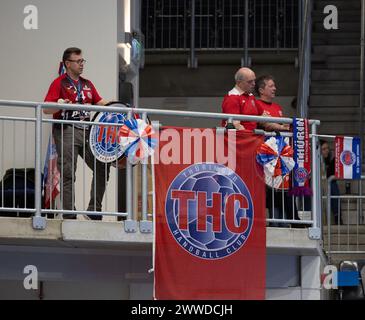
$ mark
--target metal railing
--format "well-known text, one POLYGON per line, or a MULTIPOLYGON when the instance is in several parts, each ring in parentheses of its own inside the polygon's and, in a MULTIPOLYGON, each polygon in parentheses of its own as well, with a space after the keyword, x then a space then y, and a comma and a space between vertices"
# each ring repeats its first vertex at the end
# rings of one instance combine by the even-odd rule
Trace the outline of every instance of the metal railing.
POLYGON ((306 118, 308 114, 308 107, 310 91, 311 65, 311 38, 312 20, 311 16, 312 6, 312 0, 305 0, 299 4, 303 11, 303 19, 301 27, 302 32, 300 41, 299 60, 300 69, 299 70, 299 84, 298 88, 297 101, 297 105, 298 117, 306 118))
MULTIPOLYGON (((281 183, 279 187, 274 188, 270 187, 266 187, 266 206, 268 211, 267 218, 268 226, 279 227, 289 227, 301 225, 306 226, 313 225, 313 219, 312 210, 319 212, 322 210, 312 201, 312 196, 299 196, 289 195, 289 184, 285 188, 285 183, 281 183)), ((277 135, 275 132, 267 132, 259 129, 254 132, 268 137, 277 135)), ((292 133, 285 132, 281 132, 281 135, 285 137, 292 137, 292 133)), ((312 143, 316 143, 317 138, 316 134, 312 134, 312 143)), ((312 180, 312 186, 313 190, 318 190, 318 187, 314 187, 313 184, 314 180, 312 180)), ((317 162, 317 157, 314 157, 312 163, 317 162)), ((319 229, 321 224, 318 221, 317 225, 319 229)), ((280 183, 276 182, 271 184, 279 185, 280 183)), ((314 164, 312 171, 317 167, 314 164)), ((315 131, 314 127, 312 127, 312 131, 315 131)), ((313 158, 313 151, 312 156, 313 158)))
POLYGON ((162 0, 142 0, 142 18, 141 16, 142 31, 145 36, 145 47, 147 51, 158 50, 189 50, 192 46, 197 50, 214 50, 218 49, 231 50, 238 50, 246 47, 258 49, 298 49, 298 29, 299 13, 298 6, 301 1, 295 0, 162 0))
MULTIPOLYGON (((335 178, 335 176, 332 176, 327 179, 326 194, 322 197, 326 202, 327 234, 325 239, 327 244, 326 252, 330 261, 334 256, 339 255, 348 254, 355 257, 359 255, 365 255, 365 242, 363 238, 365 237, 365 231, 364 218, 361 203, 365 198, 365 196, 360 194, 339 194, 339 192, 334 192, 333 184, 339 182, 348 180, 335 178), (337 214, 337 217, 333 219, 332 216, 337 214)), ((365 180, 365 176, 361 176, 361 181, 365 180)))
MULTIPOLYGON (((359 134, 361 141, 361 146, 365 145, 364 144, 364 124, 363 122, 364 116, 363 112, 365 95, 364 87, 365 79, 365 0, 361 0, 361 28, 360 49, 361 47, 360 56, 360 85, 359 108, 359 134)), ((360 194, 362 193, 360 188, 360 194)))
MULTIPOLYGON (((148 196, 147 163, 142 163, 142 178, 140 190, 142 201, 142 218, 140 222, 133 212, 133 197, 134 183, 132 166, 127 160, 126 171, 126 212, 118 212, 118 210, 106 211, 87 210, 63 210, 62 203, 57 209, 53 207, 48 209, 42 208, 42 157, 44 153, 42 149, 42 130, 47 126, 53 125, 70 126, 75 131, 75 124, 81 125, 79 121, 72 121, 48 119, 43 118, 43 110, 51 108, 79 111, 86 109, 84 105, 29 102, 0 100, 0 106, 29 108, 35 110, 35 117, 12 117, 0 116, 0 128, 2 145, 0 158, 1 162, 0 168, 3 175, 5 171, 3 158, 5 153, 9 154, 13 151, 13 159, 15 160, 16 148, 20 146, 16 139, 20 138, 13 127, 13 139, 7 147, 4 143, 5 135, 4 122, 31 122, 33 125, 32 129, 35 136, 32 143, 26 143, 28 149, 34 148, 35 186, 34 190, 35 198, 34 207, 28 209, 27 205, 21 208, 17 208, 12 205, 5 206, 3 201, 0 207, 0 212, 23 212, 33 214, 33 227, 37 229, 45 229, 47 220, 41 215, 48 214, 77 214, 99 216, 122 216, 128 218, 124 223, 126 232, 136 232, 139 223, 141 232, 151 232, 152 224, 148 219, 149 215, 147 202, 148 196)), ((156 115, 208 118, 231 121, 235 120, 254 121, 260 123, 267 122, 286 123, 290 124, 294 121, 289 118, 281 118, 200 112, 137 108, 132 109, 118 104, 111 106, 88 106, 88 110, 92 112, 108 112, 129 114, 129 118, 133 113, 142 115, 143 120, 149 115, 156 115)), ((319 231, 321 226, 320 208, 321 204, 317 202, 319 197, 313 197, 311 204, 311 216, 306 219, 298 219, 293 216, 288 219, 283 215, 280 219, 274 215, 268 217, 267 221, 280 224, 309 224, 310 238, 319 239, 320 235, 319 231)), ((318 150, 312 147, 312 188, 314 193, 319 192, 320 185, 316 179, 316 173, 319 167, 319 163, 316 154, 318 150)), ((310 119, 312 145, 318 146, 316 131, 319 121, 310 119)), ((80 190, 74 190, 76 195, 81 197, 80 190)), ((29 134, 25 134, 24 139, 30 141, 29 134)), ((260 134, 273 135, 274 133, 261 132, 260 134)), ((86 123, 96 125, 100 122, 86 123)), ((291 132, 282 134, 292 136, 291 132)), ((0 192, 5 193, 2 185, 0 192)), ((118 197, 118 185, 115 193, 118 197)), ((118 208, 118 199, 116 199, 116 208, 118 208)), ((109 125, 105 123, 99 123, 105 126, 109 125)), ((27 152, 22 156, 27 157, 27 152)), ((157 128, 156 123, 152 124, 157 128)), ((108 124, 115 126, 117 124, 108 124)))

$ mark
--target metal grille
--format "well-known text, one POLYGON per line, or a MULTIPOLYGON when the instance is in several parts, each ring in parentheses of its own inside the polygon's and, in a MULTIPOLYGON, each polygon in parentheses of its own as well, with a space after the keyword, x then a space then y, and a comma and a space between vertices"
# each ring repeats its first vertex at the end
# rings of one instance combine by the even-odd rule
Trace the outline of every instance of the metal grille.
MULTIPOLYGON (((336 254, 343 258, 350 259, 357 257, 363 258, 365 254, 365 247, 364 234, 365 230, 363 210, 363 203, 365 196, 361 194, 354 194, 346 191, 346 194, 331 194, 331 183, 335 181, 338 183, 343 183, 347 180, 339 180, 333 176, 328 179, 326 193, 323 197, 327 209, 326 216, 327 221, 325 233, 327 234, 324 238, 327 254, 330 260, 336 260, 336 254), (337 211, 338 215, 337 218, 333 218, 334 211, 337 211), (336 204, 337 209, 333 210, 336 204)), ((361 181, 365 181, 365 176, 361 176, 361 181)))
MULTIPOLYGON (((150 217, 148 206, 148 199, 149 185, 147 177, 147 163, 142 164, 142 180, 140 185, 135 184, 132 174, 132 164, 126 160, 125 197, 125 209, 119 209, 118 173, 108 179, 107 167, 102 164, 98 169, 95 157, 90 155, 87 165, 83 161, 81 169, 82 173, 76 181, 82 182, 79 188, 72 184, 67 185, 67 198, 65 194, 65 181, 66 171, 71 184, 75 178, 77 155, 87 158, 85 150, 88 136, 85 128, 76 128, 80 121, 48 119, 42 118, 42 110, 48 108, 64 108, 68 110, 84 110, 85 105, 78 105, 8 101, 0 100, 0 106, 11 107, 25 107, 24 111, 35 109, 36 115, 28 118, 16 116, 11 117, 0 115, 0 176, 3 176, 3 181, 0 185, 0 215, 19 216, 34 216, 33 225, 34 229, 45 229, 45 221, 41 214, 61 214, 75 219, 75 215, 121 217, 128 217, 124 225, 126 232, 135 232, 137 225, 137 218, 133 208, 133 197, 138 196, 131 191, 136 190, 141 194, 142 229, 150 224, 147 230, 152 231, 151 221, 146 220, 150 217), (41 149, 43 145, 42 130, 51 131, 51 125, 54 139, 58 139, 59 151, 58 156, 61 160, 59 165, 60 177, 60 195, 58 200, 48 208, 43 208, 42 193, 42 159, 46 151, 41 149), (110 189, 106 190, 102 207, 86 198, 87 194, 102 198, 102 192, 98 192, 98 181, 106 184, 111 182, 115 179, 114 190, 110 189), (99 172, 100 179, 96 178, 93 182, 94 188, 90 188, 90 184, 86 183, 85 170, 87 166, 95 173, 99 172), (69 161, 65 160, 64 150, 75 145, 82 146, 82 151, 76 150, 77 154, 73 152, 69 161), (31 180, 28 166, 34 167, 31 180), (19 170, 24 173, 19 177, 19 170), (113 193, 115 202, 111 200, 113 193), (32 190, 29 189, 32 182, 32 190)), ((268 211, 267 222, 279 227, 298 225, 310 226, 314 229, 318 229, 320 207, 316 197, 312 199, 311 210, 307 217, 300 217, 300 212, 306 213, 305 199, 301 199, 303 204, 296 204, 294 198, 287 196, 283 190, 280 190, 272 197, 273 201, 267 206, 268 211), (299 213, 297 218, 295 212, 299 213)), ((215 113, 187 111, 177 111, 161 109, 148 109, 138 108, 132 111, 142 115, 143 120, 150 116, 190 117, 206 119, 227 120, 247 120, 248 115, 231 115, 215 113)), ((87 108, 92 112, 107 112, 126 113, 131 117, 131 110, 120 105, 112 106, 91 106, 87 108)), ((315 155, 318 150, 312 149, 312 188, 315 195, 319 186, 314 174, 319 168, 319 162, 315 155)), ((253 121, 268 122, 293 123, 291 118, 281 118, 277 120, 263 116, 255 117, 250 116, 253 121)), ((316 129, 317 121, 311 119, 312 145, 317 145, 316 129)), ((113 126, 121 126, 121 124, 93 122, 92 125, 113 126)), ((277 133, 270 132, 266 133, 259 130, 255 133, 273 136, 277 133)), ((281 133, 285 136, 291 136, 291 133, 281 133)), ((216 134, 220 134, 225 131, 217 130, 216 134)), ((84 122, 84 126, 89 126, 89 122, 84 122)), ((158 122, 154 128, 160 128, 158 122)), ((268 192, 274 194, 273 189, 268 192)))
POLYGON ((239 0, 142 0, 142 31, 145 35, 145 50, 165 50, 169 49, 180 50, 186 50, 190 48, 191 31, 191 19, 195 19, 195 27, 194 32, 196 49, 243 49, 245 39, 245 17, 248 21, 249 48, 276 49, 298 48, 298 0, 248 0, 248 13, 245 12, 245 1, 239 0), (192 16, 192 6, 195 2, 195 15, 192 16))

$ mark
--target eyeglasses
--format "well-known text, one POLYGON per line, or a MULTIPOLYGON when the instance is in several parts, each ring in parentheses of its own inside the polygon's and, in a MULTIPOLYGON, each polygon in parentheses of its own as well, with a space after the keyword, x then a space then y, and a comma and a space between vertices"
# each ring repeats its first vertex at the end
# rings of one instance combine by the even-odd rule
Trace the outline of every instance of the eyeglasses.
POLYGON ((67 61, 74 62, 80 65, 86 63, 86 60, 84 59, 72 60, 68 59, 67 61))

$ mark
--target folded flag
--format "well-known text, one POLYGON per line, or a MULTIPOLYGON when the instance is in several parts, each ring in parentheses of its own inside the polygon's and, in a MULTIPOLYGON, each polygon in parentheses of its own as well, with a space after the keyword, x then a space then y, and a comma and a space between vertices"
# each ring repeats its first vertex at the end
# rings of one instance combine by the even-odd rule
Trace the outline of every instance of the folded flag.
POLYGON ((256 158, 259 163, 264 167, 265 174, 271 177, 284 176, 288 174, 294 167, 295 163, 293 159, 293 149, 288 145, 288 141, 284 137, 281 136, 277 137, 271 137, 264 142, 258 149, 256 158))
POLYGON ((47 151, 44 168, 43 188, 44 192, 44 208, 50 208, 51 204, 60 192, 60 173, 57 166, 57 160, 58 156, 54 139, 51 135, 49 139, 47 151))
POLYGON ((154 148, 156 144, 156 139, 152 136, 154 135, 154 131, 151 125, 147 124, 144 120, 140 119, 130 119, 125 121, 123 126, 120 129, 118 134, 119 136, 119 143, 124 153, 132 164, 136 164, 146 159, 153 154, 154 148))
POLYGON ((361 179, 361 158, 360 137, 345 137, 337 136, 335 139, 335 174, 336 178, 345 179, 361 179))

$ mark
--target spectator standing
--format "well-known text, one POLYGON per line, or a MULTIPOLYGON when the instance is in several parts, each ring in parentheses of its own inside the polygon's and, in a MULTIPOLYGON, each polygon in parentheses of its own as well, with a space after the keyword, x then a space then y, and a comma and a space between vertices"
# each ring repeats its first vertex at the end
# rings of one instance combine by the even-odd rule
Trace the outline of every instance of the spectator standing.
MULTIPOLYGON (((235 75, 235 87, 231 90, 225 96, 223 100, 222 107, 222 113, 258 116, 259 114, 256 104, 256 101, 253 93, 255 86, 255 81, 256 77, 254 72, 248 68, 240 68, 235 75)), ((257 122, 243 121, 233 120, 233 126, 238 130, 244 130, 253 131, 257 126, 257 122)), ((227 121, 223 121, 222 124, 223 126, 227 126, 227 121)))
MULTIPOLYGON (((80 111, 53 109, 44 109, 44 113, 53 114, 53 119, 58 119, 79 121, 80 125, 59 124, 53 125, 52 129, 58 155, 57 165, 61 173, 62 187, 63 189, 61 201, 62 210, 75 210, 74 198, 75 192, 74 187, 77 159, 78 155, 82 156, 93 173, 88 211, 101 211, 102 205, 102 200, 106 186, 106 182, 109 177, 110 166, 106 164, 107 170, 104 164, 96 160, 90 149, 88 140, 89 136, 89 127, 84 124, 90 121, 90 113, 85 105, 85 110, 80 111)), ((81 77, 86 60, 83 58, 81 49, 73 47, 64 51, 62 60, 67 72, 55 79, 51 84, 45 99, 46 102, 53 102, 68 103, 90 105, 104 105, 107 103, 99 94, 91 81, 81 77)), ((63 218, 76 219, 76 214, 64 214, 63 218)), ((101 220, 102 216, 88 215, 89 218, 95 220, 101 220)))

